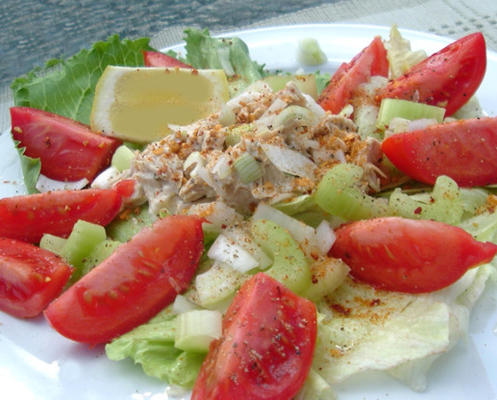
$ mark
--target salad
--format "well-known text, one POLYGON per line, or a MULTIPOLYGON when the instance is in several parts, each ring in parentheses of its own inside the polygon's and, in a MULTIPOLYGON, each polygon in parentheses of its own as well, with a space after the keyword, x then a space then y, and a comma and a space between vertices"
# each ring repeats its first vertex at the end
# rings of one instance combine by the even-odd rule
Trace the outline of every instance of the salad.
MULTIPOLYGON (((276 93, 268 84, 255 84, 229 102, 223 114, 204 119, 148 147, 126 168, 113 175, 101 175, 93 185, 114 189, 124 201, 136 208, 146 198, 153 214, 194 214, 208 218, 210 225, 204 225, 204 236, 210 243, 193 286, 174 302, 173 311, 166 309, 148 323, 118 338, 106 347, 107 353, 113 360, 129 356, 143 365, 145 371, 176 384, 191 384, 200 366, 210 338, 220 338, 209 323, 201 324, 195 317, 193 334, 188 331, 189 319, 184 317, 187 332, 171 345, 174 329, 179 329, 176 315, 199 305, 224 312, 236 288, 249 281, 243 292, 271 293, 272 280, 256 273, 254 278, 246 272, 257 268, 266 271, 294 292, 313 301, 318 305, 317 340, 314 344, 312 323, 300 334, 299 355, 305 356, 309 348, 316 348, 312 369, 295 377, 297 390, 307 380, 299 395, 303 398, 332 397, 329 381, 338 382, 362 370, 373 369, 386 370, 418 391, 425 385, 423 372, 439 353, 448 350, 463 333, 468 311, 494 271, 491 263, 472 269, 455 285, 445 288, 476 262, 463 266, 460 274, 449 282, 435 282, 435 287, 425 287, 422 279, 413 286, 399 287, 398 282, 370 281, 376 274, 363 275, 347 253, 354 246, 353 235, 344 228, 338 228, 344 221, 391 215, 444 221, 443 232, 435 224, 430 235, 435 249, 447 248, 455 236, 446 224, 461 224, 480 240, 493 240, 494 220, 488 206, 489 193, 479 189, 462 189, 467 183, 444 177, 432 181, 425 175, 416 178, 430 186, 402 186, 404 174, 388 174, 375 162, 378 158, 378 128, 372 127, 367 90, 379 90, 386 83, 380 79, 364 87, 366 94, 354 102, 344 101, 332 114, 324 114, 312 98, 291 82, 276 93), (188 174, 181 184, 171 188, 172 175, 159 176, 157 165, 166 172, 178 171, 177 162, 188 174), (221 153, 216 145, 221 134, 223 139, 231 134, 231 152, 221 153), (347 277, 349 267, 356 278, 391 290, 381 291, 347 277), (280 133, 287 129, 287 141, 282 142, 267 129, 277 125, 280 133), (205 132, 213 148, 203 149, 204 142, 194 141, 199 131, 205 132), (334 236, 332 228, 337 228, 333 254, 347 263, 326 257, 334 236), (174 355, 174 361, 165 366, 160 356, 164 351, 174 355), (243 124, 219 123, 222 117, 243 119, 243 124), (330 131, 343 142, 320 142, 318 138, 329 137, 330 131), (184 156, 172 150, 178 144, 186 143, 188 150, 184 156), (229 175, 222 167, 232 161, 236 173, 229 175), (318 283, 305 284, 309 270, 318 283), (261 181, 277 183, 277 188, 259 185, 261 181), (433 294, 402 294, 396 290, 407 292, 437 292, 433 294), (178 154, 179 160, 172 160, 164 155, 178 154), (310 150, 313 163, 303 157, 310 150), (219 130, 218 125, 230 127, 229 132, 219 130), (333 196, 339 200, 334 206, 329 198, 333 196), (197 334, 204 324, 208 332, 197 334), (372 354, 381 351, 381 360, 372 354), (337 161, 326 165, 331 158, 337 161), (388 332, 396 332, 393 339, 388 332)), ((75 326, 72 333, 61 328, 76 311, 73 303, 66 301, 67 312, 50 317, 50 307, 46 314, 56 328, 73 339, 90 343, 106 342, 110 338, 92 336, 89 327, 77 324, 84 318, 74 318, 75 326)), ((173 223, 177 229, 193 230, 187 237, 193 241, 184 255, 197 260, 201 254, 197 239, 199 221, 182 216, 173 223)), ((50 237, 53 252, 60 244, 74 265, 81 264, 78 273, 84 274, 92 265, 77 259, 81 254, 70 250, 73 232, 66 243, 50 237)), ((85 200, 114 216, 117 208, 115 197, 85 200)), ((390 120, 385 123, 390 131, 405 130, 408 118, 390 120)), ((494 248, 476 245, 482 252, 476 263, 489 262, 494 248)), ((41 239, 28 229, 17 230, 21 240, 37 242, 41 239)), ((115 231, 113 239, 130 233, 118 223, 108 229, 115 231)), ((139 221, 149 214, 133 209, 134 214, 123 223, 139 221)), ((250 308, 235 312, 236 299, 227 315, 255 314, 250 308)), ((434 122, 411 118, 427 133, 434 122)), ((378 53, 381 49, 376 38, 363 54, 378 53)), ((407 49, 402 55, 402 62, 421 56, 407 49)), ((383 142, 382 150, 397 137, 394 131, 383 142)), ((115 246, 103 232, 103 249, 115 246)), ((465 108, 468 116, 478 116, 478 107, 465 108)), ((95 221, 106 226, 111 218, 105 214, 95 221)), ((354 250, 364 266, 363 245, 354 250)), ((304 320, 312 320, 305 300, 298 309, 308 310, 304 320)), ((346 72, 354 71, 354 61, 340 68, 346 72)), ((397 231, 403 229, 403 222, 390 220, 397 231)), ((185 290, 176 280, 171 286, 177 291, 185 290)), ((406 43, 397 37, 398 43, 390 38, 389 46, 406 43)), ((72 240, 79 249, 86 238, 72 240)), ((326 89, 320 101, 339 97, 326 95, 326 89)), ((432 226, 424 222, 422 236, 432 226)), ((362 231, 361 224, 346 225, 362 231)), ((154 238, 147 236, 142 241, 150 244, 154 238)), ((207 313, 205 317, 210 321, 216 314, 207 313)), ((28 178, 34 168, 25 167, 28 178)), ((452 129, 461 123, 448 122, 452 129)), ((165 222, 159 229, 170 230, 165 222)), ((91 232, 92 239, 102 233, 91 232)), ((375 115, 373 122, 384 121, 375 115)), ((64 232, 50 231, 60 237, 64 232)), ((209 356, 211 365, 219 365, 209 356)), ((185 286, 192 279, 185 276, 185 286)), ((277 291, 286 289, 276 284, 277 291)))

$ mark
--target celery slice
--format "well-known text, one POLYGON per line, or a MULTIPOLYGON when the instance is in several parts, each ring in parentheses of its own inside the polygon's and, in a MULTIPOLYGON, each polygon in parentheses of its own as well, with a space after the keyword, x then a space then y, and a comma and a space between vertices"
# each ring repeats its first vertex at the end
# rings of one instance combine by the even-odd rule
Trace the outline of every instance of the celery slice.
POLYGON ((182 350, 196 352, 203 352, 207 353, 210 344, 212 340, 220 338, 222 333, 222 316, 219 311, 203 310, 193 310, 178 315, 176 322, 175 347, 182 350))
POLYGON ((239 143, 243 135, 254 131, 255 127, 253 123, 248 123, 250 124, 243 124, 235 126, 232 128, 228 130, 225 140, 225 144, 228 146, 233 146, 239 143))
POLYGON ((388 126, 391 120, 396 117, 410 120, 425 119, 436 119, 439 123, 442 122, 445 114, 445 109, 440 107, 399 99, 384 98, 381 103, 376 125, 379 129, 384 130, 386 126, 388 126))
POLYGON ((335 166, 326 173, 319 184, 317 189, 314 195, 314 199, 317 205, 330 214, 349 220, 356 220, 365 219, 387 215, 387 204, 384 199, 372 197, 363 192, 358 185, 363 173, 362 168, 354 164, 343 163, 335 166))
POLYGON ((349 271, 349 268, 342 260, 333 258, 325 258, 312 263, 310 267, 312 275, 312 283, 304 293, 303 296, 315 302, 317 302, 325 296, 330 294, 339 286, 340 286, 345 279, 349 271))
POLYGON ((446 176, 439 176, 436 181, 432 193, 425 193, 418 195, 408 195, 404 193, 398 188, 394 190, 390 196, 389 203, 389 209, 391 214, 413 219, 430 219, 451 224, 458 224, 461 220, 464 210, 463 203, 461 199, 461 193, 455 181, 446 176))
POLYGON ((50 234, 49 235, 48 233, 43 235, 40 241, 39 246, 41 248, 45 249, 54 253, 58 255, 61 255, 63 247, 65 246, 67 239, 63 238, 50 234))
POLYGON ((76 282, 82 275, 83 261, 98 244, 106 239, 106 233, 104 227, 99 225, 87 222, 88 221, 78 220, 74 226, 72 231, 67 240, 61 252, 62 257, 75 268, 71 277, 70 282, 76 282))
POLYGON ((114 240, 106 239, 96 245, 90 253, 82 260, 81 275, 82 277, 86 274, 92 269, 103 261, 111 255, 122 243, 114 240))
POLYGON ((273 207, 281 211, 290 216, 307 211, 315 206, 315 203, 311 195, 305 194, 306 195, 301 195, 294 198, 288 201, 284 201, 273 205, 273 207))
POLYGON ((114 167, 120 172, 130 168, 131 162, 135 156, 134 152, 126 145, 120 145, 116 150, 113 155, 112 159, 111 164, 114 167))
POLYGON ((317 116, 307 108, 300 106, 294 105, 290 105, 282 110, 276 117, 274 122, 274 126, 283 129, 289 129, 287 128, 295 129, 297 122, 298 125, 306 127, 315 125, 317 122, 317 116))
POLYGON ((242 274, 225 264, 215 262, 210 269, 205 272, 198 274, 195 279, 195 292, 193 295, 195 303, 203 307, 211 309, 215 309, 227 299, 230 298, 241 285, 249 276, 242 274))
POLYGON ((327 62, 327 57, 320 47, 318 41, 314 38, 304 38, 299 42, 297 54, 297 58, 300 63, 307 66, 316 66, 327 62))
POLYGON ((252 182, 258 179, 262 176, 262 169, 259 163, 252 155, 248 153, 244 153, 235 161, 233 165, 239 175, 240 179, 242 183, 247 184, 252 182))
POLYGON ((303 294, 311 284, 311 274, 308 263, 304 254, 297 243, 292 237, 288 231, 272 221, 260 219, 251 222, 251 231, 255 240, 273 259, 273 265, 265 272, 282 283, 297 294, 303 294))
POLYGON ((129 210, 122 214, 106 227, 109 237, 123 243, 129 240, 137 233, 146 226, 151 225, 155 219, 155 217, 149 213, 148 205, 144 205, 133 210, 129 210))

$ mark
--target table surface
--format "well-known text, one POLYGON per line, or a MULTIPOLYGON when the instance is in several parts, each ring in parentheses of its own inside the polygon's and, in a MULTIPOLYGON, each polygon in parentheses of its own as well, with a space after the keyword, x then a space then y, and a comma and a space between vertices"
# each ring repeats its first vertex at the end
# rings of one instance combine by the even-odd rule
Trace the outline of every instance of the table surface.
POLYGON ((245 26, 269 18, 320 5, 331 1, 319 0, 252 1, 242 0, 196 0, 190 1, 178 0, 156 1, 147 0, 130 2, 88 0, 70 1, 1 0, 0 5, 0 19, 2 23, 0 39, 0 51, 2 62, 0 70, 0 87, 9 84, 13 79, 52 58, 60 58, 69 56, 99 40, 105 40, 109 35, 117 33, 122 37, 135 38, 152 35, 173 25, 187 27, 193 26, 207 28, 214 31, 220 31, 245 26))

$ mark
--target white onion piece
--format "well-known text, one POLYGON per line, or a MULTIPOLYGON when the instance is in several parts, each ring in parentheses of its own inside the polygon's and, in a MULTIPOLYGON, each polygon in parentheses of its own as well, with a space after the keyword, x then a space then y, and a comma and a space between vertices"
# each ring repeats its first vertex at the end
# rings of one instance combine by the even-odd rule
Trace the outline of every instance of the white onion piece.
POLYGON ((228 238, 224 234, 220 234, 211 246, 208 252, 208 257, 216 261, 227 264, 239 272, 244 273, 258 266, 257 260, 247 251, 245 249, 228 238))
POLYGON ((325 255, 328 253, 336 239, 336 235, 330 225, 327 221, 323 220, 320 224, 316 229, 316 244, 317 248, 321 254, 325 255))
POLYGON ((326 113, 322 107, 309 95, 304 93, 302 93, 306 101, 305 107, 309 109, 317 118, 318 119, 320 119, 326 115, 326 113))
POLYGON ((408 124, 408 129, 409 133, 411 131, 422 130, 431 125, 435 125, 439 122, 435 119, 431 119, 425 118, 423 119, 419 119, 410 121, 408 124))
POLYGON ((79 190, 84 188, 89 183, 88 179, 84 178, 80 180, 76 181, 59 181, 51 179, 42 174, 40 174, 36 184, 36 189, 40 192, 44 192, 66 190, 79 190))
POLYGON ((121 173, 116 167, 110 166, 98 175, 93 181, 91 185, 92 188, 104 189, 109 188, 120 179, 121 173))
POLYGON ((187 172, 190 168, 194 169, 197 166, 204 166, 205 164, 205 160, 203 156, 197 151, 193 151, 195 152, 190 153, 183 163, 183 170, 187 172))
POLYGON ((224 154, 222 154, 218 159, 216 163, 212 169, 212 174, 216 175, 219 179, 223 180, 229 177, 231 174, 230 158, 224 154))
POLYGON ((313 179, 316 166, 312 161, 300 153, 293 150, 275 145, 267 144, 262 144, 261 147, 270 161, 274 164, 277 169, 285 173, 300 177, 305 177, 309 179, 313 179))
POLYGON ((177 314, 179 314, 190 311, 199 309, 199 307, 195 304, 188 300, 185 296, 181 295, 178 294, 175 299, 172 306, 172 311, 177 314))
POLYGON ((243 217, 232 208, 221 201, 214 201, 214 202, 194 204, 189 208, 187 213, 190 215, 197 215, 206 219, 208 222, 203 224, 204 229, 211 231, 220 232, 225 227, 234 225, 242 221, 243 217))
POLYGON ((291 235, 300 245, 307 255, 313 254, 317 251, 316 246, 316 236, 315 229, 308 225, 274 208, 262 203, 259 203, 252 217, 255 220, 263 219, 272 221, 289 231, 291 235))
POLYGON ((335 151, 335 157, 342 163, 347 163, 344 151, 341 149, 339 149, 335 151))
POLYGON ((224 231, 224 234, 233 242, 238 244, 246 250, 253 257, 257 260, 259 268, 264 269, 268 268, 272 263, 271 258, 256 244, 251 235, 242 229, 234 227, 236 228, 230 228, 224 231))

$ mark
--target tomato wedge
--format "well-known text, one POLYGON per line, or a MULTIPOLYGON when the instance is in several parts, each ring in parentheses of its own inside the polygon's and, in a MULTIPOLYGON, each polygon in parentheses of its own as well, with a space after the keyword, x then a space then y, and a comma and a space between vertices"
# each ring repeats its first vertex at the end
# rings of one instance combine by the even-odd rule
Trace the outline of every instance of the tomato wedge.
POLYGON ((122 200, 120 194, 116 190, 96 189, 85 189, 87 190, 63 191, 58 191, 6 198, 0 199, 0 237, 7 237, 33 243, 38 243, 44 233, 48 233, 59 236, 65 236, 69 235, 74 224, 80 219, 105 226, 113 220, 120 210, 122 200))
POLYGON ((456 41, 414 66, 404 75, 392 81, 384 88, 378 91, 378 99, 389 98, 396 98, 415 101, 446 108, 445 116, 450 116, 469 100, 478 88, 484 76, 486 68, 486 47, 483 35, 478 32, 466 36, 456 41))
POLYGON ((223 318, 223 337, 212 343, 195 384, 192 395, 192 400, 209 400, 256 399, 287 400, 293 398, 302 386, 311 366, 317 332, 316 311, 313 303, 296 295, 279 282, 263 273, 258 273, 242 286, 223 318))
POLYGON ((91 182, 98 172, 109 165, 112 155, 121 142, 113 138, 102 136, 91 131, 89 127, 73 120, 48 112, 27 107, 11 107, 10 112, 11 116, 12 132, 14 139, 20 141, 20 146, 26 148, 25 155, 35 158, 41 158, 41 173, 52 179, 62 181, 75 181, 85 178, 91 182))
POLYGON ((350 273, 356 278, 382 289, 412 293, 430 292, 441 289, 455 282, 470 268, 491 261, 497 252, 497 245, 489 242, 479 242, 461 228, 430 220, 413 220, 396 217, 388 217, 359 221, 344 225, 336 230, 336 240, 328 255, 342 259, 351 269, 350 273))
POLYGON ((187 68, 191 69, 193 67, 180 61, 175 58, 160 52, 150 51, 143 51, 144 59, 144 63, 146 67, 170 67, 187 68))
POLYGON ((388 76, 388 66, 387 53, 380 37, 376 36, 369 46, 365 48, 348 63, 343 63, 338 69, 332 77, 329 83, 319 97, 318 102, 325 110, 330 111, 335 114, 339 113, 343 108, 351 99, 360 84, 367 82, 373 76, 388 76))
POLYGON ((24 318, 34 317, 41 313, 45 308, 62 290, 71 275, 71 267, 54 254, 31 244, 7 238, 0 238, 0 309, 14 316, 24 318))
POLYGON ((45 316, 54 328, 61 334, 73 340, 90 344, 105 343, 118 336, 147 321, 158 312, 172 302, 177 294, 186 289, 194 274, 203 249, 202 219, 190 216, 170 216, 156 222, 150 227, 145 228, 129 241, 119 246, 115 252, 66 291, 46 309, 45 316))
POLYGON ((497 183, 497 117, 480 119, 462 120, 449 123, 428 126, 425 129, 392 135, 383 141, 382 150, 391 162, 400 170, 412 178, 425 183, 434 184, 438 176, 446 175, 452 178, 461 186, 479 186, 497 183))

